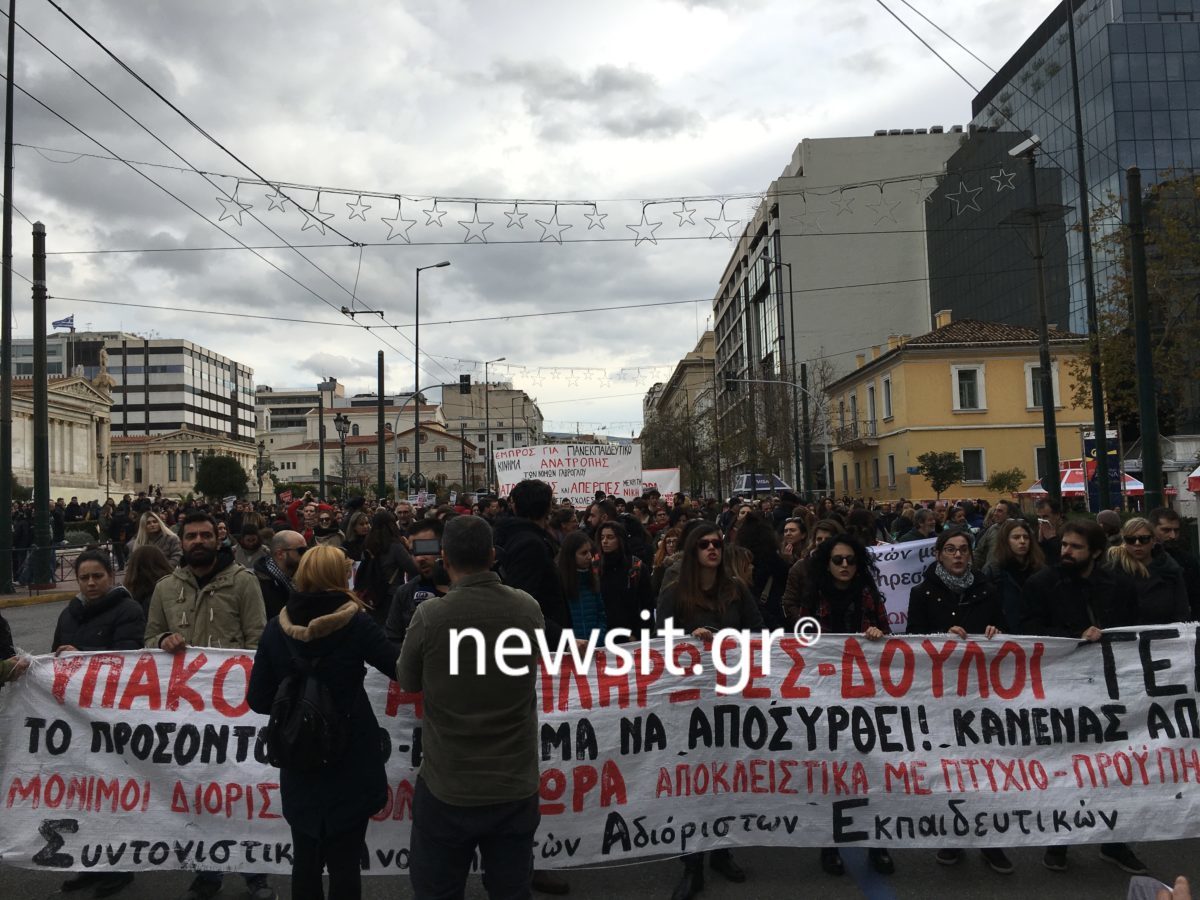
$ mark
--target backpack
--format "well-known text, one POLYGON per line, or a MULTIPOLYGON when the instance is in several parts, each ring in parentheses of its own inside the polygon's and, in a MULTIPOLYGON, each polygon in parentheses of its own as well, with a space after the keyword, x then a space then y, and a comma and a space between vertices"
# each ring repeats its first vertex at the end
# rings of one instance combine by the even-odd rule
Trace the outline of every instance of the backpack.
POLYGON ((341 759, 349 745, 349 717, 341 711, 329 687, 317 674, 321 659, 306 659, 299 655, 291 639, 285 638, 292 660, 293 672, 284 678, 277 689, 264 735, 264 743, 271 766, 299 771, 311 771, 325 768, 341 759))

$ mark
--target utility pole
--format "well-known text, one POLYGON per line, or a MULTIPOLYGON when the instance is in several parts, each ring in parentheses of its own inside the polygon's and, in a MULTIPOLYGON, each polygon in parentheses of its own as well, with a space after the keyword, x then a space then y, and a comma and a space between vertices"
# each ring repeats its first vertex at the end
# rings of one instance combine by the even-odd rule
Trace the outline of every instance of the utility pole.
POLYGON ((1144 241, 1145 237, 1140 169, 1131 166, 1127 171, 1127 199, 1129 219, 1133 310, 1135 345, 1135 363, 1142 451, 1142 480, 1144 484, 1144 508, 1148 511, 1163 505, 1163 484, 1158 413, 1151 346, 1148 295, 1144 241))
POLYGON ((54 583, 54 554, 49 516, 50 494, 50 480, 46 308, 47 297, 46 274, 46 233, 44 224, 37 222, 33 226, 33 352, 34 358, 33 401, 34 510, 34 545, 30 580, 33 585, 49 585, 54 583))
POLYGON ((804 487, 805 494, 811 497, 814 489, 810 461, 811 457, 809 411, 808 373, 806 363, 802 363, 800 367, 801 408, 802 420, 802 444, 804 487))
POLYGON ((1073 8, 1072 0, 1066 0, 1066 5, 1074 116, 1079 212, 1082 231, 1087 322, 1089 341, 1089 362, 1096 460, 1095 477, 1097 481, 1099 504, 1102 509, 1111 508, 1112 504, 1104 398, 1101 371, 1097 303, 1093 256, 1090 229, 1090 208, 1084 142, 1073 8))
POLYGON ((384 354, 381 349, 377 354, 377 481, 378 487, 377 498, 381 503, 386 496, 386 490, 387 484, 385 455, 386 451, 385 440, 385 369, 384 354))
POLYGON ((3 188, 2 267, 0 274, 0 399, 0 594, 13 592, 12 551, 12 399, 13 377, 12 332, 13 301, 12 292, 12 229, 14 62, 16 0, 10 0, 9 7, 5 96, 6 100, 3 188))

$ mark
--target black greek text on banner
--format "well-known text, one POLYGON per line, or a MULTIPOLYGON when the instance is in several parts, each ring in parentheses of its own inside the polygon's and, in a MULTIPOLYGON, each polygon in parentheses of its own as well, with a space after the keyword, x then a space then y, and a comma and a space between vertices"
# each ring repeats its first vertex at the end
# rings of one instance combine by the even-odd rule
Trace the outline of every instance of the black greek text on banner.
MULTIPOLYGON (((1024 637, 962 640, 947 636, 903 635, 871 643, 857 636, 825 636, 810 648, 787 636, 725 644, 720 657, 696 642, 633 644, 634 669, 622 674, 620 656, 603 653, 579 671, 570 662, 539 680, 542 827, 534 850, 539 868, 604 863, 735 845, 934 847, 1013 846, 1187 838, 1200 835, 1200 753, 1198 625, 1109 630, 1098 643, 1024 637), (748 676, 740 693, 722 693, 739 680, 735 670, 748 676)), ((287 872, 291 861, 290 832, 281 814, 278 771, 266 765, 259 737, 264 719, 249 712, 244 697, 252 657, 236 651, 190 649, 177 657, 153 651, 39 657, 25 677, 0 691, 0 859, 17 866, 71 870, 201 869, 287 872)), ((420 759, 422 698, 371 672, 366 683, 388 744, 389 799, 368 830, 369 874, 405 873, 414 781, 420 759)))

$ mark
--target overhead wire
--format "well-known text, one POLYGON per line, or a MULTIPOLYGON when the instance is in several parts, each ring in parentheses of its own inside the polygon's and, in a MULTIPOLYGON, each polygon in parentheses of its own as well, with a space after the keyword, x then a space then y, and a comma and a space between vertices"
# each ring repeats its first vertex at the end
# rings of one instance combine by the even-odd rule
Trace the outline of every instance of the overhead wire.
MULTIPOLYGON (((129 74, 161 100, 200 133, 255 176, 261 180, 262 176, 247 163, 231 151, 177 107, 118 57, 52 0, 47 1, 129 74)), ((57 53, 24 27, 18 23, 18 27, 51 55, 91 87, 159 143, 173 155, 188 166, 190 171, 200 175, 211 185, 233 202, 237 203, 236 192, 231 196, 219 185, 212 181, 208 175, 202 173, 188 160, 175 150, 164 140, 142 123, 57 53)), ((353 303, 357 292, 349 289, 306 255, 280 235, 253 213, 248 210, 244 210, 253 220, 257 222, 331 282, 350 297, 353 303)), ((404 359, 408 361, 409 357, 374 330, 378 326, 360 325, 378 341, 404 359)), ((321 228, 328 228, 351 245, 355 243, 336 228, 318 219, 321 228)), ((296 205, 298 209, 305 210, 294 199, 288 196, 276 186, 275 191, 286 200, 296 205)), ((342 309, 310 289, 313 294, 340 313, 342 309)), ((221 231, 245 247, 244 242, 235 237, 222 227, 221 231)), ((129 166, 145 177, 145 173, 140 172, 133 165, 129 166)), ((114 153, 109 148, 101 146, 107 153, 114 153)), ((412 340, 403 335, 411 345, 412 340)), ((266 259, 257 253, 258 258, 266 259)), ((273 265, 279 271, 284 271, 273 265)))

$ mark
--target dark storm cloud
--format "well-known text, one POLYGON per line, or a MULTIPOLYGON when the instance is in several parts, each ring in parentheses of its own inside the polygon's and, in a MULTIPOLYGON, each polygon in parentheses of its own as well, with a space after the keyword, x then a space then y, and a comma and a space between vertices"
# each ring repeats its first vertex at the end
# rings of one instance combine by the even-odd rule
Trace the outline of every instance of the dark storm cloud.
POLYGON ((703 120, 698 112, 685 106, 668 103, 661 98, 659 87, 652 75, 629 66, 600 65, 588 72, 579 72, 553 61, 501 61, 494 64, 489 75, 481 79, 494 85, 518 87, 527 110, 537 123, 540 136, 549 141, 568 141, 584 133, 596 130, 616 138, 665 138, 699 128, 703 120))

